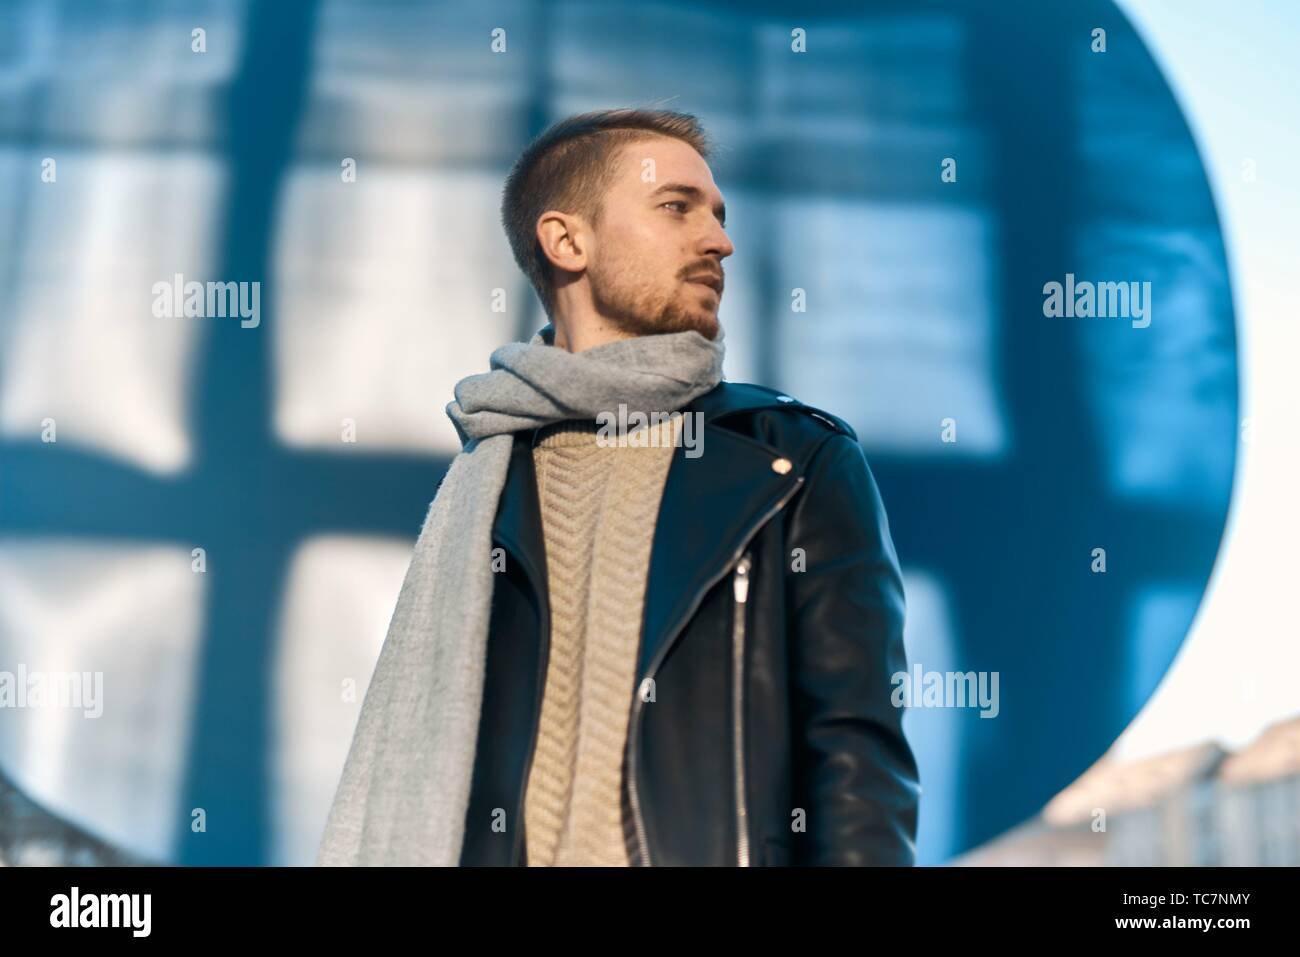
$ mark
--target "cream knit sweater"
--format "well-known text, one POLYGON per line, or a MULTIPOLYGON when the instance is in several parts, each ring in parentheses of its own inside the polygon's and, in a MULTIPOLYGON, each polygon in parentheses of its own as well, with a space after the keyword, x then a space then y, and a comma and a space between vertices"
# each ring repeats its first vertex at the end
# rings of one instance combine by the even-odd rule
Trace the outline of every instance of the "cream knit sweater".
POLYGON ((634 829, 622 799, 625 743, 634 696, 648 562, 663 489, 677 433, 677 423, 667 422, 642 433, 646 447, 598 442, 595 422, 568 421, 547 426, 538 433, 533 451, 542 516, 551 612, 550 649, 538 734, 525 797, 526 858, 530 866, 626 866, 637 859, 634 829))

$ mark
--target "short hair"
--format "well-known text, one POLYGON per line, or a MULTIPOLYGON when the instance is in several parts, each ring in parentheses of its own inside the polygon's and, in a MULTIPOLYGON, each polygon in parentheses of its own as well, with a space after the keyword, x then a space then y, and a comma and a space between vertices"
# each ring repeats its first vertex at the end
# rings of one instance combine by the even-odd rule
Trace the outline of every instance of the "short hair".
POLYGON ((558 121, 533 140, 515 162, 506 179, 502 199, 501 217, 515 260, 536 291, 548 316, 553 316, 554 286, 552 267, 536 237, 536 222, 544 210, 556 209, 584 216, 595 226, 601 218, 605 194, 614 181, 614 154, 625 144, 657 136, 672 137, 686 142, 707 160, 713 148, 697 118, 682 112, 625 108, 587 112, 558 121))

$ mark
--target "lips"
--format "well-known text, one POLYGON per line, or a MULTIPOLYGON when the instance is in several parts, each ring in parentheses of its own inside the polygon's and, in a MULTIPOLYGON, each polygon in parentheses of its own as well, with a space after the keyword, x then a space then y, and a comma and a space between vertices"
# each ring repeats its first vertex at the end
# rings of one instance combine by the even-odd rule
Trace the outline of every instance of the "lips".
POLYGON ((720 296, 723 288, 723 281, 721 277, 710 274, 703 274, 697 276, 689 277, 688 281, 706 285, 713 289, 720 296))

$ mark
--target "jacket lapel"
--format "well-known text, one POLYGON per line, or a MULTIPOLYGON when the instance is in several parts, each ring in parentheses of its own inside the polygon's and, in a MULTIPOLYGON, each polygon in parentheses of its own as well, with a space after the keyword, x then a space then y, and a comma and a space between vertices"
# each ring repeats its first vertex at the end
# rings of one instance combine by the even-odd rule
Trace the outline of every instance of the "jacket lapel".
POLYGON ((737 558, 746 539, 801 478, 795 468, 782 475, 771 466, 779 456, 773 449, 720 427, 706 423, 701 455, 688 459, 685 446, 676 448, 663 492, 653 543, 646 588, 641 649, 638 660, 638 674, 644 676, 660 651, 684 625, 707 590, 722 577, 737 558))
MULTIPOLYGON (((743 543, 802 479, 797 466, 782 474, 772 468, 780 453, 770 447, 715 424, 713 419, 740 409, 777 404, 771 394, 740 392, 723 384, 693 402, 684 412, 701 412, 704 422, 699 456, 687 458, 685 444, 675 448, 662 495, 647 574, 638 674, 644 676, 659 653, 684 625, 707 590, 722 577, 737 558, 743 543)), ((515 557, 534 587, 544 615, 550 615, 544 538, 532 450, 533 430, 518 433, 492 534, 515 557)))
POLYGON ((549 614, 548 585, 542 521, 532 451, 533 430, 518 433, 513 444, 510 462, 493 529, 493 538, 515 556, 532 585, 544 614, 549 614))

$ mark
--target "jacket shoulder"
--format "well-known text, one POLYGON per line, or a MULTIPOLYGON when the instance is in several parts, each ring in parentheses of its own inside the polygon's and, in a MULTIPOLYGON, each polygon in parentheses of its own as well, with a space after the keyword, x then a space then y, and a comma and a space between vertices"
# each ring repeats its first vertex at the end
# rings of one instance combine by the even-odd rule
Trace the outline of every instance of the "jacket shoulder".
POLYGON ((774 412, 791 425, 809 427, 824 434, 827 430, 845 435, 857 442, 858 436, 852 427, 842 418, 822 408, 810 405, 787 393, 754 383, 732 382, 723 380, 711 391, 700 396, 692 404, 693 408, 703 413, 706 422, 742 415, 754 416, 774 412))

